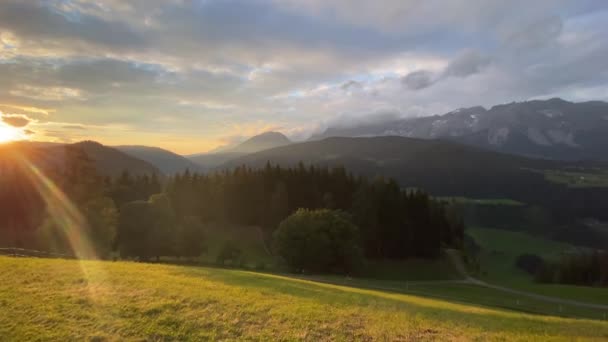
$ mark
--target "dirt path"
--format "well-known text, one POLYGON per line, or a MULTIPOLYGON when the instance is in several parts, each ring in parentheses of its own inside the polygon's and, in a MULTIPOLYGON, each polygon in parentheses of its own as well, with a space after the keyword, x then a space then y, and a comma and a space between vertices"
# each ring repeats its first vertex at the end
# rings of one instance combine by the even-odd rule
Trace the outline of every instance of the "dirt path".
POLYGON ((452 262, 457 271, 462 275, 466 283, 489 288, 513 294, 524 296, 530 298, 541 300, 558 304, 568 305, 603 310, 608 310, 608 305, 594 304, 583 302, 541 295, 525 291, 517 290, 497 285, 490 284, 481 280, 471 277, 467 272, 458 251, 454 250, 449 250, 445 252, 448 255, 448 259, 452 262))

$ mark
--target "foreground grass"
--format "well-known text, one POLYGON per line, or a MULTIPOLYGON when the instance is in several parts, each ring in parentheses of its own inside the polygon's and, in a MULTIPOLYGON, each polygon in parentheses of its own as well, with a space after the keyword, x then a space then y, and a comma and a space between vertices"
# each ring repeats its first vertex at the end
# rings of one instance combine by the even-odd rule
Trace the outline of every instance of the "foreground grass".
POLYGON ((571 319, 524 314, 504 310, 483 308, 416 296, 318 283, 279 276, 243 271, 135 263, 36 259, 19 259, 0 257, 0 270, 2 277, 0 284, 0 341, 61 340, 231 340, 235 339, 258 340, 489 340, 604 340, 608 338, 608 324, 598 320, 571 319))
MULTIPOLYGON (((311 276, 302 278, 322 282, 326 282, 339 285, 400 293, 438 299, 450 302, 499 309, 506 309, 515 311, 542 315, 600 320, 606 320, 608 316, 608 310, 586 307, 579 305, 567 303, 557 303, 551 300, 541 299, 469 283, 462 281, 388 281, 359 278, 355 279, 347 279, 343 277, 329 276, 311 276)), ((550 296, 554 298, 562 298, 559 296, 550 296)))

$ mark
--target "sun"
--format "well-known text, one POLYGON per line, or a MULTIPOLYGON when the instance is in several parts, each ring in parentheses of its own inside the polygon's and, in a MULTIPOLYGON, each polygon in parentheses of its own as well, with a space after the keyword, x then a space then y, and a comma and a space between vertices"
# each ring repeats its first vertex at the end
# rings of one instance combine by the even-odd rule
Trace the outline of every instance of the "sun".
POLYGON ((3 143, 14 141, 21 140, 25 138, 23 132, 19 129, 13 127, 0 122, 0 144, 3 143))

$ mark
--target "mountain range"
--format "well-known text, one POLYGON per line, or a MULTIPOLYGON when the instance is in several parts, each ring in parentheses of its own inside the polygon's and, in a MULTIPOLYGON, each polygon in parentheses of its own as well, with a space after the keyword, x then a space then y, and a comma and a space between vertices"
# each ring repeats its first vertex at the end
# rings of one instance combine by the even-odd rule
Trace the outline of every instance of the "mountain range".
POLYGON ((575 103, 556 98, 546 100, 538 100, 512 103, 494 106, 489 109, 480 106, 460 109, 441 115, 391 120, 346 127, 331 127, 319 134, 314 135, 310 140, 317 140, 332 137, 398 136, 427 139, 445 139, 495 151, 538 158, 569 160, 608 160, 608 103, 599 101, 575 103))
MULTIPOLYGON (((545 178, 538 170, 590 167, 597 167, 597 162, 608 161, 608 103, 596 101, 592 102, 574 103, 558 99, 549 99, 499 105, 489 108, 475 107, 456 110, 442 115, 374 123, 347 128, 332 127, 305 142, 294 143, 281 133, 269 132, 252 137, 237 145, 206 153, 184 156, 157 147, 139 146, 119 146, 111 147, 88 141, 75 144, 83 149, 95 163, 101 174, 113 176, 127 170, 134 174, 159 174, 170 175, 188 169, 192 171, 209 171, 230 168, 245 164, 255 167, 263 166, 269 161, 276 164, 295 165, 300 162, 311 164, 334 166, 343 165, 353 172, 372 176, 381 175, 395 178, 403 184, 423 187, 434 193, 467 193, 478 196, 487 196, 508 193, 513 185, 514 174, 518 179, 545 178), (591 161, 595 162, 575 163, 575 161, 591 161), (502 191, 493 191, 501 186, 502 191)), ((44 155, 46 162, 61 163, 64 144, 23 142, 20 147, 43 152, 30 155, 44 155)))

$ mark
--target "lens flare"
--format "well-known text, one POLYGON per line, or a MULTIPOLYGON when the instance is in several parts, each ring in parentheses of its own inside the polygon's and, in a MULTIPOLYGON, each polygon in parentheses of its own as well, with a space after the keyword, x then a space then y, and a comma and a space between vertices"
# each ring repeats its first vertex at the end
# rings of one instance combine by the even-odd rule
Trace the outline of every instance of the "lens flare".
POLYGON ((88 235, 87 230, 88 225, 87 221, 77 208, 62 190, 37 167, 23 158, 22 161, 26 167, 26 172, 28 176, 45 202, 49 214, 58 225, 61 231, 67 239, 73 252, 78 259, 96 259, 97 255, 88 235))
POLYGON ((57 225, 60 231, 68 241, 73 252, 79 263, 83 278, 84 289, 87 293, 90 300, 97 303, 101 298, 103 289, 102 285, 107 279, 103 264, 85 259, 99 259, 89 236, 88 224, 86 219, 76 206, 60 188, 35 165, 22 156, 20 156, 21 169, 34 185, 46 204, 48 213, 57 225))

